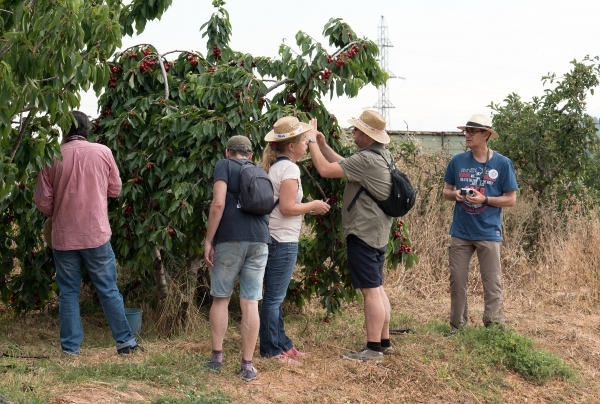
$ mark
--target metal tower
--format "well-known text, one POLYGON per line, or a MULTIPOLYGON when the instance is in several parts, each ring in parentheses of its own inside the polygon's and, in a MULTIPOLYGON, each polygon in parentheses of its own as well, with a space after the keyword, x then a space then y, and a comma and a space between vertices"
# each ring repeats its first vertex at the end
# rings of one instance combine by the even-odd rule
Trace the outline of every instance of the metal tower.
MULTIPOLYGON (((388 69, 388 48, 393 46, 388 37, 388 28, 383 15, 381 18, 378 28, 378 36, 377 43, 380 52, 379 59, 379 64, 382 70, 388 73, 390 79, 397 77, 388 69)), ((381 114, 385 119, 387 124, 386 128, 390 128, 391 124, 388 115, 388 109, 396 107, 389 101, 389 91, 387 85, 383 85, 378 88, 379 92, 379 98, 377 102, 372 108, 378 109, 381 114)))

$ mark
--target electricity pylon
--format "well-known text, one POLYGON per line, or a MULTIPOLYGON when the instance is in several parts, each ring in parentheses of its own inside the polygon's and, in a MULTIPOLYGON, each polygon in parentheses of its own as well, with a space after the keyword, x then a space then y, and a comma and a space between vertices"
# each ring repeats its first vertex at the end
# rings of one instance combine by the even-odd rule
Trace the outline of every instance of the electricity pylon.
MULTIPOLYGON (((378 35, 377 44, 379 48, 379 64, 382 70, 388 73, 390 80, 397 77, 388 69, 388 48, 394 47, 388 37, 388 27, 383 16, 382 15, 378 29, 378 35)), ((387 124, 387 128, 391 127, 390 119, 388 115, 388 109, 395 108, 389 99, 389 91, 387 85, 382 85, 378 87, 379 93, 379 98, 377 102, 373 107, 378 110, 385 119, 387 124)))

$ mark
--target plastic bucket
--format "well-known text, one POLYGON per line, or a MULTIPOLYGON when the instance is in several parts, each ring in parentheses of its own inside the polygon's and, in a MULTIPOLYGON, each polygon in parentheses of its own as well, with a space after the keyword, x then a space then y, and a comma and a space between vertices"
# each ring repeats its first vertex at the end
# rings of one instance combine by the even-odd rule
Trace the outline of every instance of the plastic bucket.
POLYGON ((125 314, 131 330, 133 334, 139 333, 142 323, 142 310, 137 308, 124 308, 125 314))

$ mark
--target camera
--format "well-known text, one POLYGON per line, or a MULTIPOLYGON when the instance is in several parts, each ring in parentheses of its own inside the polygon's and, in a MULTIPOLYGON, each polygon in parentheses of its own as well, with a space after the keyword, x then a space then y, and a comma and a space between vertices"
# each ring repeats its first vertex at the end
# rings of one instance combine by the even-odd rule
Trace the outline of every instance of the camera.
POLYGON ((461 188, 460 191, 460 195, 463 196, 468 196, 473 197, 475 194, 474 190, 469 188, 461 188))

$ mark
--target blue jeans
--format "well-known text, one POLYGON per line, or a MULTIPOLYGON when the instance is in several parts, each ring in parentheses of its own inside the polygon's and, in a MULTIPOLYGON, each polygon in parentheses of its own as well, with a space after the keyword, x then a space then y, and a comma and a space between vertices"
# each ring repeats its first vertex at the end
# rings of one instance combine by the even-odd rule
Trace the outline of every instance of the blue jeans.
POLYGON ((293 242, 279 243, 271 236, 268 259, 264 279, 264 294, 260 312, 260 354, 264 357, 272 357, 287 351, 293 347, 293 343, 285 333, 283 319, 282 306, 296 263, 298 251, 298 243, 293 242))
POLYGON ((83 339, 83 330, 80 315, 79 301, 81 286, 81 263, 85 264, 92 282, 96 288, 97 294, 110 327, 117 349, 137 345, 124 312, 123 299, 116 285, 116 266, 115 257, 109 240, 105 245, 94 248, 78 250, 62 251, 54 249, 53 253, 56 267, 56 278, 59 289, 59 304, 60 340, 63 351, 71 353, 79 353, 81 343, 83 339))

